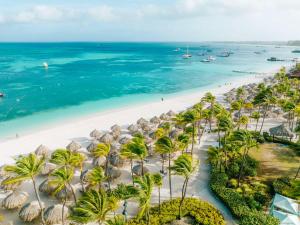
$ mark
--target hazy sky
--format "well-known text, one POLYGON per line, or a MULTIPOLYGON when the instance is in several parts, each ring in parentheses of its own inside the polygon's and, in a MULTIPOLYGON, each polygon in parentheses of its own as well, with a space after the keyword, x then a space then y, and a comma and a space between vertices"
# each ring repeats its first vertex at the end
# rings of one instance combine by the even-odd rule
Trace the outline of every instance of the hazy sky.
POLYGON ((300 39, 300 0, 64 0, 0 0, 0 41, 218 41, 277 40, 291 40, 300 39))

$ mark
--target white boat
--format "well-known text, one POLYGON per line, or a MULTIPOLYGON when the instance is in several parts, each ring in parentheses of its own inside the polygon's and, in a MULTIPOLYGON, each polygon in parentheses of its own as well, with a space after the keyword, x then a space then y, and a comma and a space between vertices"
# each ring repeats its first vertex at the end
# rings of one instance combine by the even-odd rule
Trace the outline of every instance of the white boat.
POLYGON ((44 62, 43 65, 45 69, 48 69, 48 63, 46 62, 44 62))
POLYGON ((209 58, 203 59, 202 58, 201 62, 211 62, 216 60, 216 58, 212 56, 207 57, 209 58))
POLYGON ((172 51, 177 52, 178 52, 182 49, 179 48, 177 48, 172 51))
POLYGON ((192 57, 191 53, 190 55, 189 53, 189 49, 187 46, 187 48, 186 55, 185 53, 182 57, 185 59, 188 59, 192 57))

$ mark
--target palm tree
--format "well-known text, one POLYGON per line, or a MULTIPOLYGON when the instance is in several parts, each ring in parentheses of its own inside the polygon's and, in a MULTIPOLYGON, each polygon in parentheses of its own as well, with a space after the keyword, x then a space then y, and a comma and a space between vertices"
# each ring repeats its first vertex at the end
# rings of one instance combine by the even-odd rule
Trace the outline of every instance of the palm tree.
POLYGON ((127 223, 127 207, 128 203, 127 201, 132 198, 138 197, 139 195, 139 191, 135 186, 131 185, 126 185, 122 183, 120 184, 118 184, 116 188, 113 190, 112 191, 112 195, 116 197, 117 199, 122 200, 124 201, 124 205, 123 203, 124 209, 122 214, 125 216, 125 220, 127 223))
POLYGON ((198 120, 197 122, 198 126, 198 142, 200 145, 201 137, 201 133, 202 135, 201 128, 201 121, 203 117, 202 115, 203 113, 203 103, 200 102, 196 104, 193 107, 194 110, 196 111, 198 120))
POLYGON ((107 215, 109 212, 114 210, 115 208, 115 198, 111 197, 108 196, 105 191, 101 189, 100 191, 92 190, 90 190, 84 193, 83 194, 79 199, 75 206, 71 208, 71 212, 70 219, 75 222, 82 223, 96 222, 100 225, 102 225, 106 219, 107 215))
MULTIPOLYGON (((54 186, 55 188, 53 193, 51 194, 55 195, 62 191, 66 192, 63 200, 62 215, 62 224, 64 225, 65 218, 64 217, 64 212, 65 206, 67 199, 67 190, 72 188, 71 185, 72 180, 74 175, 74 173, 72 169, 65 167, 63 167, 56 170, 52 173, 51 174, 49 180, 49 185, 54 186)), ((73 195, 75 203, 77 201, 75 195, 73 195)))
POLYGON ((256 121, 255 131, 257 131, 257 128, 260 117, 260 113, 257 111, 256 111, 251 114, 251 118, 255 119, 256 121))
POLYGON ((89 186, 94 187, 98 186, 98 190, 102 189, 101 188, 101 184, 103 180, 104 181, 106 177, 105 176, 103 169, 100 167, 95 167, 89 171, 86 176, 86 179, 89 185, 89 186))
POLYGON ((45 158, 41 158, 36 155, 32 153, 31 153, 27 156, 21 156, 16 159, 15 165, 10 165, 5 167, 4 169, 8 172, 13 174, 13 177, 7 179, 2 182, 5 185, 17 183, 22 182, 27 180, 31 180, 33 185, 34 190, 37 201, 38 201, 41 212, 41 216, 42 224, 45 224, 44 216, 43 214, 44 208, 42 205, 38 190, 37 191, 36 182, 36 178, 39 174, 45 162, 45 158))
POLYGON ((189 144, 190 144, 190 136, 188 134, 184 133, 183 133, 179 135, 178 135, 177 139, 178 147, 182 152, 183 153, 185 149, 186 151, 187 152, 189 144))
POLYGON ((139 189, 139 206, 140 210, 138 214, 138 218, 142 218, 144 215, 146 218, 147 224, 150 225, 150 215, 151 197, 152 193, 154 184, 151 174, 146 174, 143 176, 139 177, 135 177, 135 183, 138 185, 139 189))
POLYGON ((208 160, 211 164, 217 168, 219 167, 220 169, 220 173, 222 169, 222 163, 223 153, 219 147, 210 146, 208 149, 208 160))
POLYGON ((160 214, 161 208, 161 199, 160 201, 161 195, 161 188, 163 183, 163 179, 160 173, 156 173, 152 176, 154 183, 154 185, 157 186, 158 190, 158 198, 159 212, 160 214))
POLYGON ((215 95, 214 97, 209 91, 208 93, 206 93, 204 97, 203 96, 202 101, 206 102, 210 104, 210 108, 209 106, 210 113, 208 114, 209 116, 209 121, 208 119, 209 124, 210 132, 212 128, 212 120, 214 108, 215 103, 216 99, 215 95))
POLYGON ((195 132, 196 123, 199 119, 198 115, 196 110, 189 110, 185 112, 177 115, 176 120, 176 122, 179 124, 183 124, 185 128, 186 127, 189 125, 193 126, 192 127, 192 132, 191 137, 192 135, 192 141, 191 154, 193 154, 194 144, 195 140, 195 136, 196 130, 195 132))
POLYGON ((169 170, 169 183, 170 195, 170 199, 172 199, 172 189, 171 172, 171 154, 175 152, 176 151, 176 147, 175 144, 169 137, 165 136, 160 138, 155 142, 155 151, 163 155, 164 154, 168 154, 169 170))
POLYGON ((130 159, 131 161, 131 165, 132 179, 133 177, 132 167, 133 165, 133 159, 139 159, 141 164, 142 170, 142 175, 144 175, 144 159, 148 156, 148 152, 147 147, 145 143, 144 138, 143 136, 139 137, 134 137, 131 141, 126 144, 122 146, 121 155, 130 159))
POLYGON ((241 150, 243 150, 242 157, 242 162, 240 166, 239 174, 238 179, 238 187, 240 184, 241 178, 242 176, 245 163, 246 159, 246 155, 248 154, 249 149, 254 147, 258 148, 258 144, 249 131, 245 130, 239 130, 233 132, 230 138, 233 143, 240 147, 241 150))
POLYGON ((100 143, 99 143, 96 148, 91 151, 92 156, 97 159, 102 158, 100 157, 104 157, 106 158, 105 165, 105 176, 107 176, 108 165, 109 159, 108 161, 108 156, 110 152, 110 144, 100 143))
POLYGON ((115 216, 114 217, 114 218, 107 221, 106 224, 109 225, 126 225, 127 222, 126 221, 125 217, 122 215, 117 215, 115 216))
POLYGON ((174 164, 171 169, 177 175, 184 177, 184 182, 182 188, 182 194, 180 203, 179 208, 179 218, 178 218, 180 221, 182 214, 181 216, 182 207, 186 194, 188 183, 189 180, 191 175, 194 171, 196 167, 196 163, 195 163, 190 155, 184 154, 182 155, 180 155, 174 162, 174 164))
POLYGON ((243 115, 239 118, 238 123, 238 131, 240 129, 240 125, 244 125, 246 130, 247 130, 248 125, 249 121, 249 118, 245 115, 243 115))

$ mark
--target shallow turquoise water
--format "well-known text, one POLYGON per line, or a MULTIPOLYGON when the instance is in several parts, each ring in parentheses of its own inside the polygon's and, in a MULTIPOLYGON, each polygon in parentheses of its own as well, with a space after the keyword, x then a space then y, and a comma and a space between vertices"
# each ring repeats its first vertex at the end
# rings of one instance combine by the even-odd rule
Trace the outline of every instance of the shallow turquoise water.
POLYGON ((285 59, 290 59, 296 56, 289 47, 262 46, 231 44, 201 43, 0 43, 0 92, 5 93, 6 97, 0 100, 0 137, 5 137, 15 133, 68 118, 85 115, 103 110, 116 108, 147 101, 152 101, 168 94, 174 94, 196 88, 200 88, 228 81, 233 78, 250 75, 234 73, 233 70, 260 72, 276 68, 283 64, 291 64, 291 62, 266 62, 267 57, 273 56, 285 59), (218 57, 214 63, 201 63, 201 59, 206 57, 198 54, 209 51, 207 55, 215 56, 226 49, 235 53, 227 58, 218 57), (186 61, 181 57, 187 45, 193 57, 186 61), (44 69, 43 62, 47 62, 49 66, 48 70, 44 69), (172 51, 178 47, 183 50, 179 52, 172 51), (266 51, 258 55, 253 51, 261 51, 266 51))

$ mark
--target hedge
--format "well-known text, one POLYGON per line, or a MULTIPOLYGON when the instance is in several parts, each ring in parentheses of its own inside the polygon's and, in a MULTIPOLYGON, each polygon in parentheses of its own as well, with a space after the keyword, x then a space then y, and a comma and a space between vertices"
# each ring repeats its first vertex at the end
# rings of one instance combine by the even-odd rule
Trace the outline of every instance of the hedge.
POLYGON ((233 189, 227 188, 226 185, 228 181, 228 176, 224 173, 220 173, 212 169, 210 186, 212 190, 225 205, 229 208, 232 213, 236 218, 240 219, 240 224, 243 225, 278 225, 279 221, 275 218, 269 215, 264 214, 263 212, 252 209, 248 206, 244 197, 233 189))
MULTIPOLYGON (((215 207, 208 203, 195 198, 185 198, 182 209, 182 217, 190 216, 195 220, 196 224, 203 225, 226 225, 223 217, 221 214, 215 207)), ((177 219, 178 215, 178 211, 180 200, 179 198, 163 202, 161 205, 161 213, 159 214, 158 206, 152 207, 150 211, 150 225, 161 225, 169 223, 177 219)), ((140 219, 135 217, 128 222, 128 225, 145 225, 147 224, 144 218, 140 219)))

